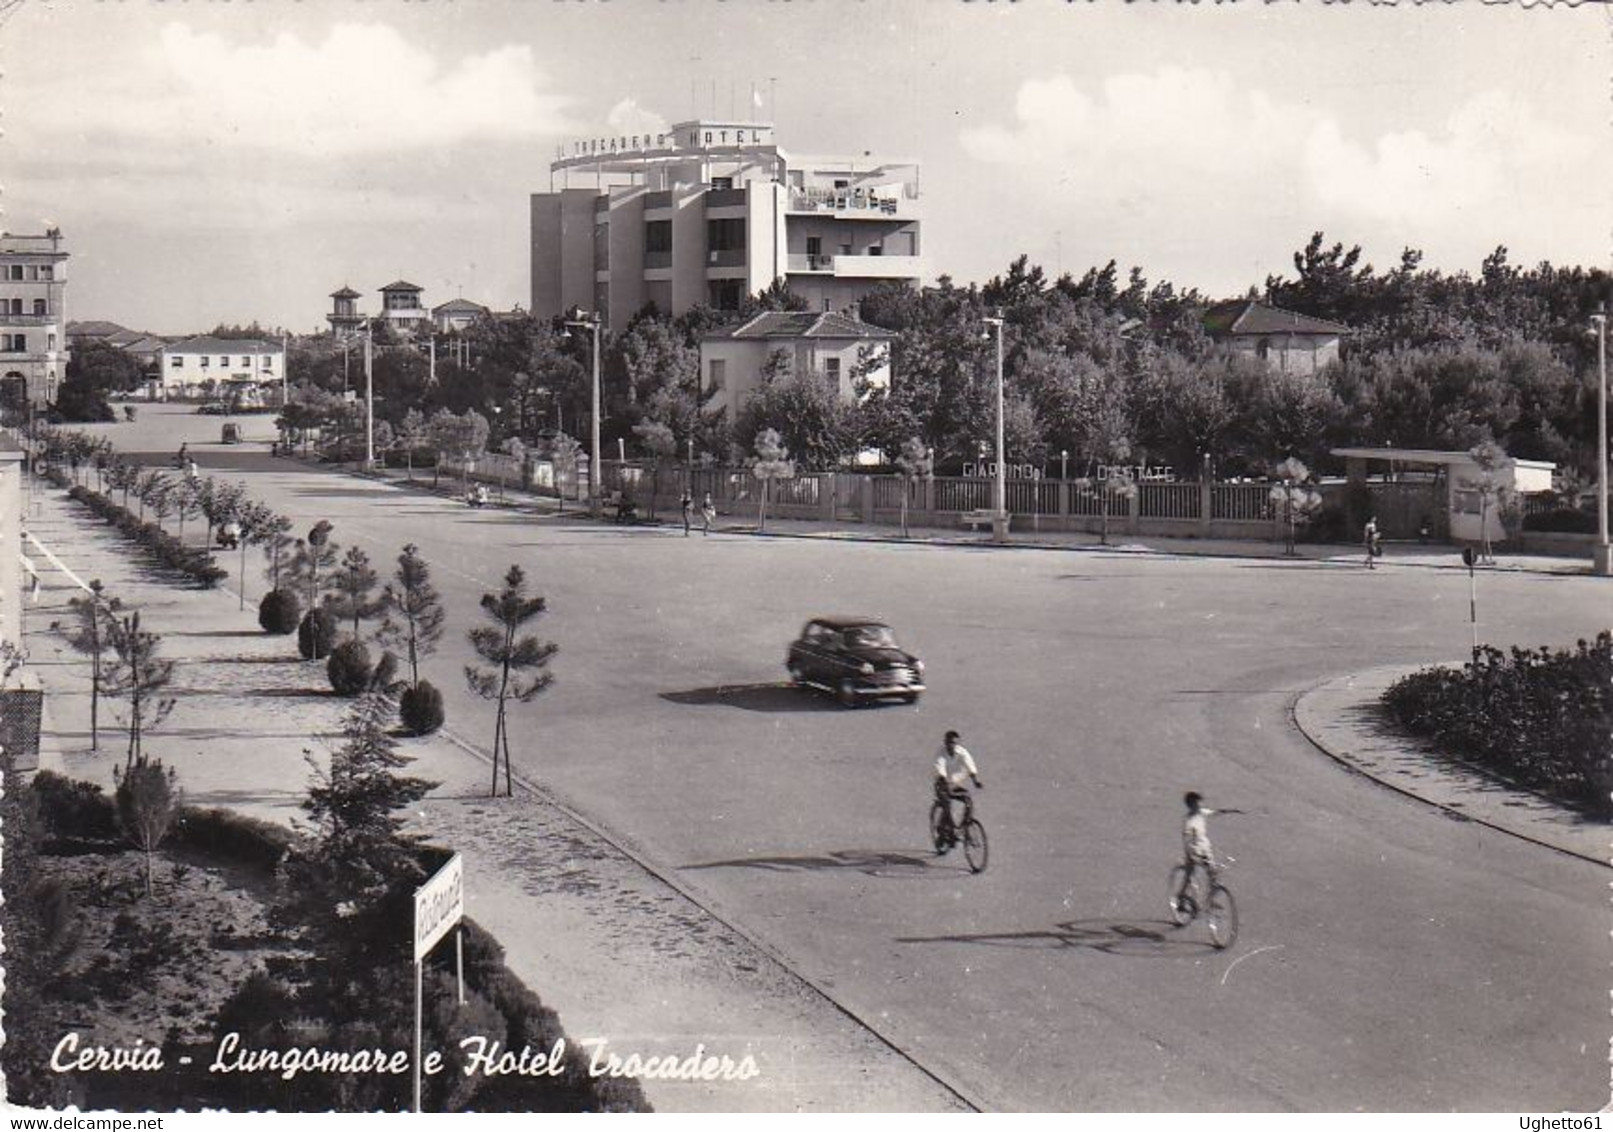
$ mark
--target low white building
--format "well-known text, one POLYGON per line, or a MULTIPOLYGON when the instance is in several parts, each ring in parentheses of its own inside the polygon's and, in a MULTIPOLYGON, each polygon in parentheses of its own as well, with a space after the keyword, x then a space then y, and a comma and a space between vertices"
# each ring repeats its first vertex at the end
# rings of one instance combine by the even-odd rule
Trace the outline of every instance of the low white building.
POLYGON ((763 312, 740 324, 706 335, 700 343, 701 388, 706 409, 727 408, 730 421, 743 409, 745 401, 760 383, 771 354, 783 352, 790 372, 821 374, 847 402, 857 398, 852 382, 860 364, 868 357, 867 381, 875 387, 888 385, 890 378, 890 344, 896 334, 837 313, 763 312))
POLYGON ((1349 481, 1365 482, 1370 465, 1376 461, 1400 469, 1440 469, 1443 474, 1451 540, 1472 543, 1504 541, 1508 537, 1498 505, 1507 495, 1527 495, 1551 491, 1555 463, 1507 457, 1497 468, 1486 473, 1468 452, 1390 448, 1335 448, 1331 454, 1345 458, 1349 481))
POLYGON ((163 398, 220 397, 247 387, 281 384, 286 356, 280 342, 251 339, 222 339, 209 336, 197 336, 166 345, 158 353, 158 376, 153 394, 163 398))

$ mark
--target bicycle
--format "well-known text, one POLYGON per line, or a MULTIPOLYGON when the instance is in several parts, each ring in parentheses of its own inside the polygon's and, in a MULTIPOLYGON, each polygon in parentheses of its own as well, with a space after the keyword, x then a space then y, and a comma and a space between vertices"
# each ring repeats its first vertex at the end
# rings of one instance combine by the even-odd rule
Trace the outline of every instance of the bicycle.
POLYGON ((951 818, 949 803, 938 798, 932 804, 930 815, 930 829, 932 842, 937 852, 944 852, 958 843, 961 839, 967 864, 972 873, 978 874, 986 868, 989 856, 989 847, 986 833, 982 825, 972 812, 960 830, 951 818))
POLYGON ((1236 941, 1238 920, 1236 905, 1231 893, 1219 880, 1209 881, 1207 869, 1201 865, 1192 870, 1191 883, 1187 883, 1188 865, 1177 864, 1171 871, 1169 879, 1168 900, 1172 922, 1178 927, 1186 926, 1203 912, 1209 929, 1212 945, 1216 950, 1224 950, 1236 941))

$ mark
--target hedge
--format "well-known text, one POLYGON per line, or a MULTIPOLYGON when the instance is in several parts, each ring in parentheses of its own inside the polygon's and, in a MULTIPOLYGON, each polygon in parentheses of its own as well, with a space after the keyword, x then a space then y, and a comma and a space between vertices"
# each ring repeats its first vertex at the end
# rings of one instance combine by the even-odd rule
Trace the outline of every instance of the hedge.
POLYGON ((186 546, 156 523, 142 522, 139 517, 119 504, 81 484, 68 490, 68 497, 86 506, 99 517, 117 528, 121 534, 145 547, 160 564, 186 575, 209 589, 228 576, 228 571, 214 565, 208 551, 202 548, 186 546))
POLYGON ((1613 633, 1603 630, 1593 643, 1580 639, 1573 650, 1481 648, 1473 661, 1459 670, 1447 667, 1425 669, 1399 680, 1384 693, 1383 702, 1393 718, 1411 733, 1432 740, 1439 750, 1514 783, 1606 817, 1613 815, 1613 633))

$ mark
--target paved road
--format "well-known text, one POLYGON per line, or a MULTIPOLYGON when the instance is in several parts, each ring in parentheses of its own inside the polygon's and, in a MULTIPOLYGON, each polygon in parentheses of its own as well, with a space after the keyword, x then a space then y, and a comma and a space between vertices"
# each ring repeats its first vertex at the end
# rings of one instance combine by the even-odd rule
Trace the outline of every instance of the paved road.
MULTIPOLYGON (((308 526, 323 517, 380 563, 414 540, 433 564, 457 630, 512 560, 520 562, 552 605, 541 632, 561 645, 555 687, 517 714, 517 766, 614 831, 980 1104, 1009 1109, 1587 1109, 1606 1102, 1605 871, 1447 818, 1347 773, 1312 750, 1288 719, 1293 697, 1315 681, 1368 664, 1445 660, 1466 648, 1467 579, 1455 573, 1332 566, 700 537, 489 512, 269 460, 253 451, 197 450, 208 471, 234 465, 253 490, 308 526), (932 689, 920 705, 851 711, 779 687, 784 645, 809 613, 866 612, 887 616, 927 662, 932 689), (1165 874, 1178 852, 1179 796, 1187 787, 1252 812, 1212 827, 1244 914, 1239 944, 1223 954, 1163 923, 1165 874), (953 857, 934 861, 924 844, 928 762, 945 727, 961 729, 989 783, 979 807, 993 838, 991 870, 972 878, 953 857)), ((1606 624, 1606 586, 1588 578, 1513 575, 1485 578, 1481 612, 1489 640, 1565 643, 1606 624)), ((456 676, 467 653, 456 630, 428 668, 448 694, 450 724, 476 740, 492 721, 456 676)))

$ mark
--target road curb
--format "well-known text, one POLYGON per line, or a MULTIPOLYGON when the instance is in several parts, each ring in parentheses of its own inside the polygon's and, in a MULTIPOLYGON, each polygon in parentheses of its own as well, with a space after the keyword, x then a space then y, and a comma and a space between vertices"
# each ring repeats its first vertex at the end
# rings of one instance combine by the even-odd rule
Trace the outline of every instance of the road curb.
POLYGON ((1428 665, 1378 667, 1325 680, 1295 697, 1288 714, 1298 730, 1317 749, 1343 767, 1398 794, 1434 808, 1454 820, 1469 821, 1534 845, 1604 867, 1613 867, 1613 829, 1581 821, 1576 813, 1524 789, 1504 786, 1491 777, 1432 756, 1414 740, 1376 731, 1368 735, 1362 726, 1343 719, 1344 713, 1376 703, 1381 693, 1394 679, 1428 665), (1396 762, 1417 764, 1421 778, 1396 768, 1396 762), (1586 847, 1595 838, 1602 838, 1600 852, 1586 847))

